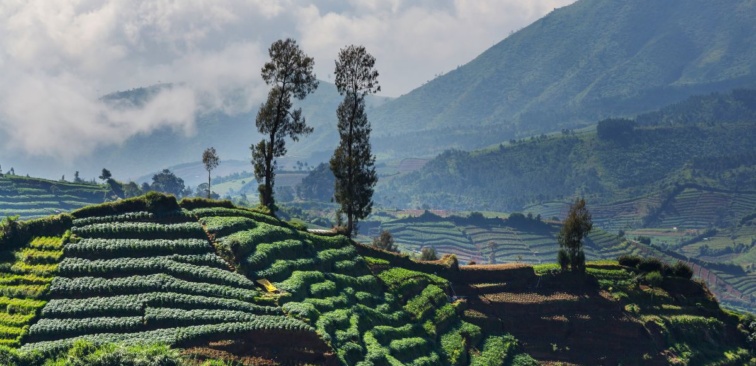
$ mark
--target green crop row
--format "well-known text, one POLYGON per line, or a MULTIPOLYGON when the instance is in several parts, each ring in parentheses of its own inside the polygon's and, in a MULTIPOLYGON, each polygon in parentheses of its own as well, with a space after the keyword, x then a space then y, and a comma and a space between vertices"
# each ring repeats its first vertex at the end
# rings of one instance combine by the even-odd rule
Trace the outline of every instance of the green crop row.
POLYGON ((193 257, 198 257, 197 262, 203 262, 206 256, 185 256, 178 255, 174 256, 137 258, 122 258, 99 260, 93 260, 78 258, 67 258, 58 265, 58 275, 72 277, 95 276, 103 275, 112 276, 145 275, 159 273, 169 274, 175 277, 190 281, 212 283, 222 285, 232 285, 244 288, 255 289, 254 283, 242 275, 226 270, 200 265, 179 262, 177 259, 189 260, 193 257))
POLYGON ((80 277, 76 278, 56 277, 50 287, 50 292, 53 297, 68 297, 99 296, 121 294, 131 294, 160 291, 173 292, 186 294, 223 297, 249 301, 254 301, 258 295, 258 291, 206 283, 200 284, 183 280, 164 274, 142 275, 118 278, 80 277))
POLYGON ((439 286, 446 287, 449 283, 444 279, 435 275, 410 270, 399 267, 396 267, 382 272, 377 276, 390 287, 397 287, 413 279, 424 279, 439 286))
POLYGON ((57 250, 62 248, 63 246, 61 238, 57 237, 36 237, 29 243, 29 247, 34 249, 43 250, 57 250))
POLYGON ((143 318, 140 316, 133 316, 129 317, 106 317, 75 319, 63 319, 43 318, 38 321, 29 328, 29 337, 36 341, 53 338, 64 338, 87 334, 114 332, 130 332, 137 331, 144 327, 143 318))
POLYGON ((190 310, 171 308, 155 308, 149 307, 145 309, 144 320, 148 327, 161 327, 159 328, 169 327, 236 322, 261 321, 276 325, 275 329, 288 330, 292 327, 300 330, 303 323, 295 319, 289 318, 283 315, 260 315, 252 314, 242 311, 231 310, 205 309, 194 309, 190 310))
POLYGON ((138 221, 155 219, 155 214, 147 211, 138 211, 136 212, 129 212, 121 214, 104 216, 93 216, 73 220, 73 225, 80 227, 98 223, 122 222, 125 221, 138 221))
MULTIPOLYGON (((250 332, 275 331, 278 325, 259 320, 249 322, 216 324, 162 329, 135 333, 104 333, 84 336, 54 341, 40 342, 28 344, 22 347, 22 351, 38 351, 44 354, 52 354, 69 347, 77 340, 87 340, 99 344, 107 342, 121 342, 125 344, 150 343, 157 343, 178 346, 195 343, 221 335, 229 337, 250 332)), ((289 330, 296 333, 315 332, 313 328, 299 321, 299 329, 289 330)))
POLYGON ((273 217, 262 213, 244 209, 236 209, 220 207, 214 207, 212 208, 200 208, 189 211, 192 214, 200 218, 211 216, 230 216, 245 217, 253 220, 257 222, 262 222, 271 225, 281 225, 280 221, 273 217))
POLYGON ((162 224, 151 222, 116 222, 112 223, 102 223, 92 224, 80 227, 75 226, 71 231, 75 234, 84 237, 111 238, 116 239, 126 238, 145 239, 172 239, 195 238, 199 239, 206 238, 205 234, 198 222, 189 222, 173 224, 162 224))
POLYGON ((81 318, 109 314, 121 316, 131 316, 142 315, 146 307, 167 307, 185 309, 206 309, 233 310, 253 314, 267 314, 271 315, 282 314, 281 308, 259 305, 244 301, 214 297, 182 294, 170 292, 152 292, 133 295, 121 295, 105 297, 93 297, 81 299, 52 299, 41 311, 42 316, 50 318, 81 318))
POLYGON ((227 216, 207 216, 199 219, 200 224, 202 224, 208 232, 210 232, 219 237, 228 235, 235 232, 253 229, 257 226, 257 222, 247 217, 227 216))
POLYGON ((120 257, 124 256, 133 257, 142 257, 175 254, 196 254, 205 253, 213 249, 206 239, 175 239, 171 240, 163 239, 144 240, 140 239, 109 239, 87 238, 75 243, 67 244, 64 249, 65 255, 69 257, 100 258, 99 259, 120 257))

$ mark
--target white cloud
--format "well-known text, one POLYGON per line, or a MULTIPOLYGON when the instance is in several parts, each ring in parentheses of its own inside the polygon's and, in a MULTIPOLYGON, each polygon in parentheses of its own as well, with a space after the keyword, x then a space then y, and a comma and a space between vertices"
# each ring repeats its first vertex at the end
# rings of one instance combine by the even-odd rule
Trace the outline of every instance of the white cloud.
POLYGON ((296 38, 305 52, 315 57, 317 75, 324 80, 333 72, 333 61, 340 48, 352 43, 365 45, 376 58, 384 94, 394 96, 405 93, 441 72, 450 70, 470 60, 513 30, 519 29, 556 7, 568 4, 573 0, 456 0, 384 1, 376 0, 324 1, 320 2, 252 0, 183 1, 171 0, 7 0, 0 3, 0 128, 10 139, 1 147, 29 154, 71 160, 87 154, 97 147, 121 143, 132 136, 166 126, 191 135, 197 114, 218 110, 233 114, 253 110, 268 91, 260 79, 260 68, 267 58, 267 46, 274 40, 286 37, 296 38), (99 97, 110 92, 159 83, 172 82, 176 86, 163 91, 147 104, 125 110, 113 108, 99 101, 99 97))

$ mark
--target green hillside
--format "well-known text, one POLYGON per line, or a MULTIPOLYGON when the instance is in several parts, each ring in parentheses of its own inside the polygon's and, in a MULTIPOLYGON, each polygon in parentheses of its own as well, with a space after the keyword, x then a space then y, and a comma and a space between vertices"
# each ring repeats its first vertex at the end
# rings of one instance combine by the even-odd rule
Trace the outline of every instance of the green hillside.
POLYGON ((596 129, 576 132, 566 130, 560 134, 543 135, 514 141, 485 150, 470 152, 453 150, 445 152, 426 164, 421 170, 385 182, 376 190, 382 202, 400 203, 408 207, 427 205, 434 208, 469 210, 519 211, 532 205, 555 201, 567 202, 575 195, 583 196, 599 205, 643 199, 648 206, 642 210, 650 211, 683 185, 689 184, 732 192, 751 192, 756 185, 756 151, 752 142, 756 136, 756 93, 744 91, 698 97, 655 113, 640 116, 635 120, 603 120, 596 129))
POLYGON ((449 147, 464 149, 481 148, 496 138, 500 141, 581 126, 609 116, 631 116, 682 100, 687 96, 756 85, 756 72, 751 61, 756 58, 756 29, 752 20, 756 15, 756 5, 747 0, 705 1, 660 1, 582 0, 552 12, 529 26, 511 35, 473 60, 378 108, 371 116, 377 136, 392 134, 394 139, 378 140, 378 150, 401 154, 408 145, 414 155, 438 153, 449 147))
POLYGON ((736 330, 749 319, 723 313, 701 284, 671 277, 650 287, 641 279, 642 270, 616 265, 590 264, 590 277, 559 275, 548 266, 458 266, 455 257, 423 263, 354 243, 343 237, 316 235, 299 230, 264 213, 235 207, 228 203, 194 199, 177 202, 173 197, 152 193, 146 196, 79 209, 71 213, 18 223, 3 223, 1 243, 0 330, 0 356, 5 364, 36 365, 55 359, 61 362, 127 364, 137 359, 196 365, 206 361, 244 364, 445 365, 535 365, 536 361, 593 364, 602 360, 663 364, 675 359, 737 365, 751 359, 746 340, 749 329, 736 330), (516 319, 502 315, 520 313, 526 306, 542 316, 539 326, 525 330, 516 319), (611 342, 633 344, 631 356, 614 347, 600 347, 590 352, 582 351, 589 342, 611 342), (701 331, 711 332, 705 347, 688 335, 701 331), (532 336, 537 329, 554 330, 541 339, 532 336), (271 282, 277 291, 259 285, 263 278, 271 282), (586 335, 605 331, 604 341, 586 335), (560 352, 545 352, 555 346, 560 352))
POLYGON ((0 174, 0 217, 13 216, 18 216, 22 219, 27 219, 43 217, 82 207, 88 205, 103 202, 107 197, 107 190, 101 186, 92 184, 79 184, 18 176, 7 174, 0 174))

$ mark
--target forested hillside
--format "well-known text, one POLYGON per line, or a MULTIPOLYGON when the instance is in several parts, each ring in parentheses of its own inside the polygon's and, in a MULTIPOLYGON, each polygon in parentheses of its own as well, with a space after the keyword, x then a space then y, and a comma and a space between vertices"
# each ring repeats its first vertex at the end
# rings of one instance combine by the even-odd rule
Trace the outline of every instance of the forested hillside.
POLYGON ((631 116, 676 102, 692 95, 756 85, 756 71, 751 60, 756 59, 756 26, 752 20, 756 15, 756 4, 746 0, 707 1, 599 0, 581 0, 553 12, 500 42, 470 62, 377 109, 373 115, 377 136, 394 135, 394 140, 377 140, 377 149, 400 154, 411 140, 400 139, 402 135, 421 138, 410 148, 414 155, 437 153, 450 146, 462 149, 480 148, 490 142, 491 134, 503 140, 582 126, 610 116, 631 116), (478 141, 469 135, 479 136, 478 141))
POLYGON ((448 209, 464 209, 518 211, 531 204, 552 201, 569 201, 572 196, 584 196, 596 205, 644 197, 674 190, 678 186, 690 184, 731 191, 753 191, 756 186, 756 149, 753 141, 756 135, 756 94, 747 90, 720 95, 715 93, 706 97, 697 97, 654 113, 641 115, 635 120, 606 120, 599 122, 596 129, 579 132, 565 130, 560 134, 543 135, 512 141, 487 150, 468 152, 454 150, 445 152, 427 164, 420 170, 389 181, 378 190, 381 202, 398 207, 425 205, 448 209))

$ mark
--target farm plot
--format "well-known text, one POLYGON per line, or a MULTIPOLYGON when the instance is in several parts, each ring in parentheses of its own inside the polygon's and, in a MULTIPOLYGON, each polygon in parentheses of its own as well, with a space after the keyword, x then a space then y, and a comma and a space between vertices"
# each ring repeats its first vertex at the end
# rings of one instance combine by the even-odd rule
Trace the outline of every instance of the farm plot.
POLYGON ((88 184, 78 184, 17 176, 7 174, 0 177, 0 216, 18 216, 22 219, 29 219, 47 216, 71 210, 95 203, 101 203, 105 199, 107 191, 103 186, 88 184))
POLYGON ((33 322, 39 309, 45 305, 44 295, 50 285, 58 263, 62 255, 62 245, 63 239, 58 237, 39 237, 33 239, 24 247, 12 253, 8 257, 13 259, 0 265, 0 281, 2 292, 0 296, 0 345, 18 347, 28 332, 28 326, 33 322))
POLYGON ((64 249, 65 257, 59 264, 49 289, 50 302, 41 310, 41 318, 29 328, 24 348, 46 350, 65 347, 78 339, 89 339, 95 341, 160 342, 179 345, 234 333, 276 330, 296 332, 310 332, 311 327, 299 320, 285 316, 282 310, 261 299, 254 283, 246 277, 230 270, 228 264, 216 254, 198 221, 175 222, 191 218, 185 214, 161 215, 170 219, 168 224, 147 214, 136 212, 115 217, 103 216, 77 220, 72 230, 74 236, 64 249), (123 221, 131 218, 141 220, 137 222, 123 221))
POLYGON ((469 261, 474 259, 476 250, 469 238, 455 225, 451 222, 446 221, 432 222, 414 222, 411 224, 399 221, 381 223, 381 229, 390 231, 394 237, 395 241, 403 251, 418 252, 424 247, 434 247, 439 255, 450 253, 457 254, 459 261, 469 261))
MULTIPOLYGON (((364 361, 375 364, 439 364, 449 357, 434 340, 446 334, 446 325, 460 320, 446 297, 447 282, 439 277, 397 268, 393 268, 383 272, 380 280, 371 273, 366 263, 347 239, 342 237, 325 237, 295 230, 276 222, 246 221, 246 211, 223 210, 223 216, 214 216, 219 211, 207 210, 193 212, 214 237, 215 244, 237 270, 253 280, 268 280, 283 293, 277 298, 284 312, 293 318, 300 319, 316 329, 321 336, 333 346, 341 363, 356 364, 364 361), (431 320, 438 320, 442 325, 430 332, 431 320), (395 291, 384 292, 385 285, 395 291), (226 229, 232 226, 240 231, 226 229)), ((448 236, 444 229, 433 227, 427 231, 406 230, 406 235, 423 235, 432 231, 439 237, 448 236)))

